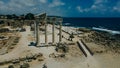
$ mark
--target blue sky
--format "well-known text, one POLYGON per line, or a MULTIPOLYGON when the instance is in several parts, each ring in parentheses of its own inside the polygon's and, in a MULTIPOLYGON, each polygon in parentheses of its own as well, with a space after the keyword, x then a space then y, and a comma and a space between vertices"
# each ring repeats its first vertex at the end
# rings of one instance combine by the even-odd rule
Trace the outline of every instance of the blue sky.
POLYGON ((42 13, 45 12, 49 15, 54 15, 68 17, 120 17, 120 0, 0 0, 0 14, 25 14, 30 12, 36 14, 42 13))

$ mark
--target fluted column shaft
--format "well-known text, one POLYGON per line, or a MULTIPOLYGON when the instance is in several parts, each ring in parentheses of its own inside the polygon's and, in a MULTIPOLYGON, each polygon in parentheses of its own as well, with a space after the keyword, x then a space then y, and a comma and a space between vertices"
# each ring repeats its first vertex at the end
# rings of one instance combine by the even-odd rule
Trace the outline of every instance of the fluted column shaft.
POLYGON ((45 44, 47 44, 47 23, 45 21, 45 44))
POLYGON ((59 34, 59 42, 63 41, 62 40, 62 22, 60 22, 59 34))
POLYGON ((53 21, 52 26, 52 43, 56 42, 55 41, 55 25, 53 21))

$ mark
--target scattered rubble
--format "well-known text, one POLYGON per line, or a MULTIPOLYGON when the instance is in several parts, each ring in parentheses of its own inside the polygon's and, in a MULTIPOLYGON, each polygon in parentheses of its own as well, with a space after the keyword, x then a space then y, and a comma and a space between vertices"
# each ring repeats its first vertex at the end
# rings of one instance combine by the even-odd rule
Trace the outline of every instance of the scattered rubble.
MULTIPOLYGON (((17 59, 5 60, 7 61, 0 62, 0 65, 8 64, 10 63, 17 64, 15 63, 20 63, 21 61, 30 62, 33 60, 36 60, 38 57, 39 59, 43 57, 43 54, 41 53, 37 53, 39 54, 30 54, 24 57, 21 57, 17 59)), ((42 58, 41 60, 43 60, 42 58)))
POLYGON ((67 45, 66 44, 58 43, 55 49, 57 52, 65 53, 68 52, 69 49, 67 45))

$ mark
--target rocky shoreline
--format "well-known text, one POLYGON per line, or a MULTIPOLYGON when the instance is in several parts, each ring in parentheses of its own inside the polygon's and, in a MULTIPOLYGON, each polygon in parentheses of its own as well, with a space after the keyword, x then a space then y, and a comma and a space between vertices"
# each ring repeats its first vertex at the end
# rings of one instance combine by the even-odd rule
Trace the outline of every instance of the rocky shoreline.
POLYGON ((92 43, 99 45, 103 45, 106 49, 107 48, 112 51, 116 53, 119 53, 120 55, 120 49, 119 51, 120 47, 120 35, 113 35, 106 32, 101 32, 90 30, 92 31, 85 33, 87 34, 84 34, 82 38, 85 42, 92 43))

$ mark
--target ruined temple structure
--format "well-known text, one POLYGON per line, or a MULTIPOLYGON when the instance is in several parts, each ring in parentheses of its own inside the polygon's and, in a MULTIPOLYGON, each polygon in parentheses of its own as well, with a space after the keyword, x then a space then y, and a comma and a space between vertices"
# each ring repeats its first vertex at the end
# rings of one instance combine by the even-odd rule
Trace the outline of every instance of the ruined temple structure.
POLYGON ((46 13, 45 13, 38 15, 34 18, 36 19, 34 25, 35 23, 35 29, 36 33, 35 31, 36 35, 36 41, 39 46, 40 42, 39 38, 41 38, 37 35, 41 35, 39 33, 39 26, 40 24, 44 24, 45 28, 45 44, 48 44, 48 40, 47 33, 48 35, 47 31, 48 29, 47 28, 48 24, 52 24, 52 42, 54 45, 55 41, 55 25, 56 23, 59 24, 59 43, 61 43, 62 39, 62 23, 63 19, 59 17, 58 18, 56 17, 47 17, 46 13))
POLYGON ((17 27, 22 28, 24 27, 22 26, 30 26, 31 27, 31 31, 34 31, 36 38, 36 42, 37 44, 41 44, 39 38, 40 38, 40 34, 39 33, 40 29, 44 31, 45 33, 45 44, 46 44, 50 43, 48 41, 48 32, 47 34, 48 30, 48 24, 51 24, 52 26, 52 43, 55 43, 55 24, 58 24, 59 26, 58 30, 59 28, 59 43, 61 43, 62 39, 62 23, 63 19, 61 17, 51 16, 47 16, 47 14, 45 13, 41 14, 40 14, 33 16, 36 18, 33 20, 29 20, 15 19, 17 20, 13 19, 9 19, 3 18, 5 19, 0 19, 0 21, 3 21, 5 23, 2 23, 2 26, 10 26, 12 28, 19 28, 17 27), (43 29, 39 28, 42 26, 46 27, 43 29))

